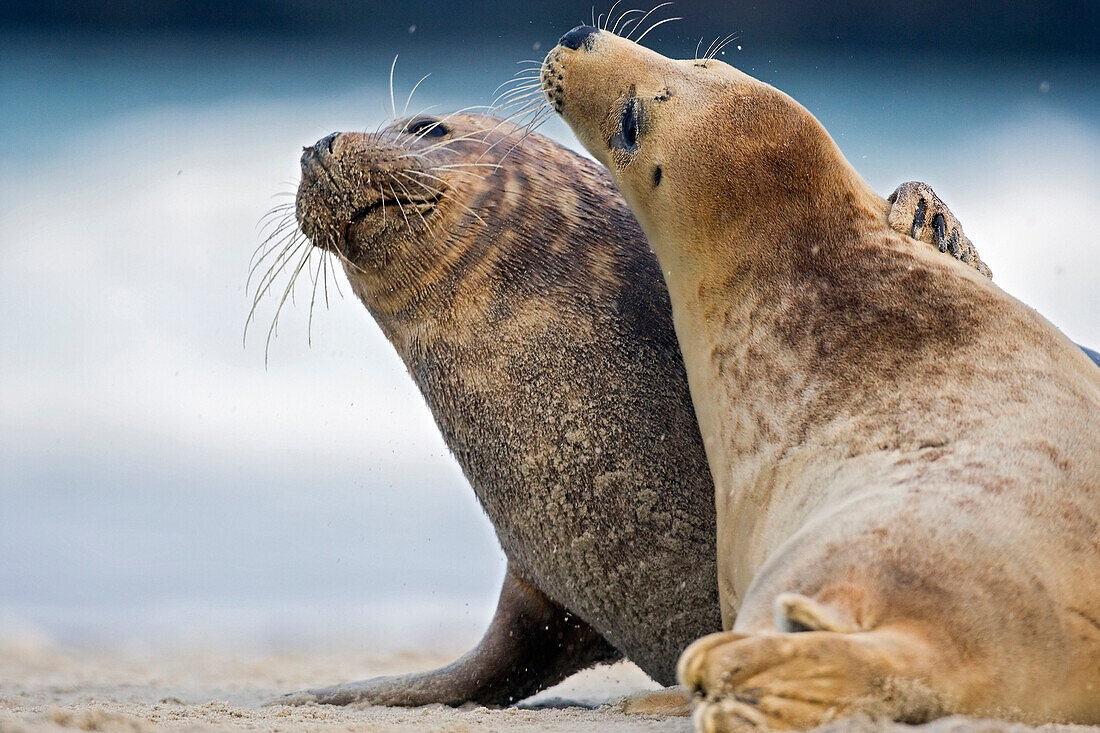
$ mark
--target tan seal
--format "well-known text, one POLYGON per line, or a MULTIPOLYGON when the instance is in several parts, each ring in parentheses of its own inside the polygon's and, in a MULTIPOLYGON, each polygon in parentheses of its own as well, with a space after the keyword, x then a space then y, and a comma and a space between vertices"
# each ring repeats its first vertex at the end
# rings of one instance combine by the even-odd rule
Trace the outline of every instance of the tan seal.
POLYGON ((816 119, 789 96, 716 60, 673 61, 605 31, 578 27, 548 55, 543 72, 545 92, 584 145, 608 167, 655 249, 670 290, 675 325, 716 489, 719 583, 725 631, 693 643, 679 662, 679 678, 699 696, 696 725, 707 732, 749 727, 805 728, 853 711, 917 722, 947 713, 999 716, 1030 722, 1100 722, 1100 370, 1058 330, 975 271, 890 228, 887 203, 863 182, 816 119))
MULTIPOLYGON (((698 636, 720 629, 715 544, 713 490, 671 321, 671 311, 661 272, 635 220, 602 167, 538 135, 484 114, 400 119, 375 134, 332 134, 305 150, 295 212, 301 229, 259 262, 269 273, 310 271, 310 254, 322 251, 341 264, 354 290, 402 357, 494 526, 509 563, 496 614, 479 646, 450 666, 426 673, 371 680, 289 696, 280 702, 369 703, 401 705, 515 702, 586 666, 627 656, 662 685, 674 682, 676 658, 698 636)), ((895 207, 909 216, 897 225, 905 231, 937 217, 958 225, 930 190, 907 183, 895 207)))

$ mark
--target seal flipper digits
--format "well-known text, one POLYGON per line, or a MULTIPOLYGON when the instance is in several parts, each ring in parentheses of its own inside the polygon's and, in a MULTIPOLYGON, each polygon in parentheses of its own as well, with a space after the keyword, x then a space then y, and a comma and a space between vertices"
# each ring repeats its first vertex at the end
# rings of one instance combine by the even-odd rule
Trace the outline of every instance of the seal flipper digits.
MULTIPOLYGON (((901 233, 908 233, 911 237, 927 244, 973 267, 987 277, 992 278, 991 270, 980 258, 975 247, 963 231, 961 223, 928 184, 916 180, 901 184, 886 200, 892 205, 888 215, 889 226, 901 233)), ((1100 368, 1100 353, 1086 347, 1078 345, 1092 361, 1100 368)))
POLYGON ((910 181, 900 185, 886 200, 892 205, 888 215, 888 224, 898 232, 908 233, 912 238, 925 243, 973 267, 987 277, 992 277, 991 270, 980 258, 975 247, 964 233, 960 222, 928 184, 917 181, 910 181))
POLYGON ((310 703, 344 705, 356 703, 410 707, 436 703, 455 706, 470 702, 486 705, 507 705, 515 703, 557 683, 574 673, 598 663, 617 661, 622 655, 587 624, 550 599, 530 583, 518 577, 510 566, 505 577, 495 614, 479 644, 452 664, 426 672, 382 677, 290 694, 271 701, 269 705, 310 703))

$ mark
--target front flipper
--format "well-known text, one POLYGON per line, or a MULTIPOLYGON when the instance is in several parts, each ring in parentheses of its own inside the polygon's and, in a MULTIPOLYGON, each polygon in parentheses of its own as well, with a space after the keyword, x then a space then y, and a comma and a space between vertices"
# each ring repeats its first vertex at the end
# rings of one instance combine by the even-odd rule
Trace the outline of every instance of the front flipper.
POLYGON ((659 690, 633 694, 622 699, 618 704, 619 709, 625 714, 634 715, 687 717, 692 714, 692 696, 680 685, 659 690))
MULTIPOLYGON (((990 269, 980 258, 972 243, 963 232, 961 224, 944 203, 927 184, 920 182, 908 182, 900 185, 887 200, 892 205, 888 215, 888 222, 895 231, 923 242, 970 265, 987 277, 992 277, 990 269)), ((1100 353, 1086 347, 1079 346, 1093 362, 1100 366, 1100 353)))
POLYGON ((973 267, 987 277, 991 277, 991 270, 980 258, 974 246, 964 233, 961 224, 944 203, 927 184, 920 182, 908 182, 900 185, 888 199, 891 206, 888 216, 889 225, 898 232, 923 242, 973 267))
POLYGON ((470 702, 486 705, 508 705, 519 701, 555 684, 575 672, 597 663, 614 661, 622 656, 592 628, 557 604, 528 582, 516 576, 510 567, 504 580, 497 608, 488 630, 475 648, 450 665, 427 672, 384 677, 290 694, 271 701, 269 705, 298 705, 310 703, 338 705, 357 703, 394 706, 417 706, 437 703, 455 706, 470 702))

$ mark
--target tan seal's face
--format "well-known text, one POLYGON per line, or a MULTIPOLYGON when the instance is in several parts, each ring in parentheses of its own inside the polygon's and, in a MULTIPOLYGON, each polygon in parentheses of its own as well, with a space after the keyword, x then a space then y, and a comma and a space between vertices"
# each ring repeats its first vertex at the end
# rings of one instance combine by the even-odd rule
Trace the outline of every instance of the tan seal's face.
POLYGON ((790 97, 722 62, 712 59, 672 60, 604 30, 581 26, 567 34, 545 59, 542 71, 543 89, 556 111, 566 120, 584 146, 609 169, 652 241, 671 235, 688 247, 697 236, 734 235, 743 225, 746 198, 759 211, 761 189, 782 189, 791 169, 783 142, 804 138, 809 114, 790 97))

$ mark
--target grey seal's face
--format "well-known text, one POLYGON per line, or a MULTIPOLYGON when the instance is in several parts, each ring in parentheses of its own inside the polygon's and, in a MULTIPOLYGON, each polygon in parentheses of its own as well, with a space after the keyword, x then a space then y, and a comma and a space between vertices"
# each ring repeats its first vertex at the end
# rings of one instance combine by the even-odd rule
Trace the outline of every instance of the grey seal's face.
POLYGON ((787 144, 801 140, 808 113, 785 94, 720 61, 710 59, 672 60, 605 30, 585 26, 571 30, 545 58, 542 70, 543 91, 553 106, 574 131, 581 143, 609 170, 652 241, 671 235, 681 242, 728 234, 751 196, 755 207, 761 198, 782 196, 785 177, 798 174, 785 156, 787 144))
POLYGON ((305 149, 301 158, 301 178, 296 197, 296 216, 300 228, 313 245, 338 255, 348 269, 378 267, 412 246, 446 238, 455 221, 469 210, 462 202, 484 184, 504 150, 495 151, 493 146, 511 132, 500 120, 480 114, 454 115, 441 117, 421 116, 397 120, 376 133, 333 133, 305 149))

